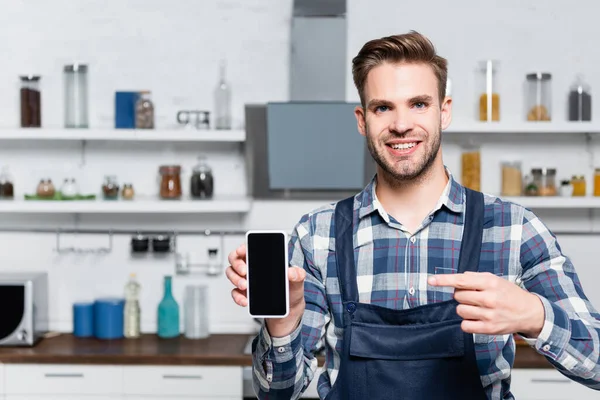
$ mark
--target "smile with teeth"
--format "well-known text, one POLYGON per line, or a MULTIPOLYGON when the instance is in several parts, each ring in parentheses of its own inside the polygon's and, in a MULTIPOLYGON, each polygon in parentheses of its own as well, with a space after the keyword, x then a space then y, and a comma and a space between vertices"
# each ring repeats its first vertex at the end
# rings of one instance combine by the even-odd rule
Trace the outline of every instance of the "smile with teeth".
POLYGON ((410 143, 405 143, 391 144, 390 147, 394 148, 392 149, 400 150, 409 149, 417 145, 417 142, 414 142, 410 143))

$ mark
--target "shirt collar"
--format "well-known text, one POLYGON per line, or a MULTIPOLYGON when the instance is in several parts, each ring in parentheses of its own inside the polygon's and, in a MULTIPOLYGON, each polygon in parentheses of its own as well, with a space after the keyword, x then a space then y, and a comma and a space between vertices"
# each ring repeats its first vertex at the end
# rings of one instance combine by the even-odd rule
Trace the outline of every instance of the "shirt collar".
MULTIPOLYGON (((432 213, 444 207, 455 213, 462 213, 464 210, 464 187, 455 180, 449 169, 445 167, 449 180, 433 210, 432 213)), ((376 174, 364 189, 358 194, 359 206, 358 214, 360 219, 368 215, 377 210, 387 223, 390 220, 387 213, 377 198, 376 193, 376 174)))

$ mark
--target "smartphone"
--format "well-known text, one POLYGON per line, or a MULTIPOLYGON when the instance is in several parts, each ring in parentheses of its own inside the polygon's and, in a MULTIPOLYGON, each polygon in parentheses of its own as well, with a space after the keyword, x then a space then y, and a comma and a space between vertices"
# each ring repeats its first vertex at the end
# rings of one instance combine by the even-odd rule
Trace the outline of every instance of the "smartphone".
POLYGON ((289 312, 288 251, 287 235, 284 231, 266 230, 251 230, 246 233, 247 294, 249 315, 256 318, 285 318, 289 312))

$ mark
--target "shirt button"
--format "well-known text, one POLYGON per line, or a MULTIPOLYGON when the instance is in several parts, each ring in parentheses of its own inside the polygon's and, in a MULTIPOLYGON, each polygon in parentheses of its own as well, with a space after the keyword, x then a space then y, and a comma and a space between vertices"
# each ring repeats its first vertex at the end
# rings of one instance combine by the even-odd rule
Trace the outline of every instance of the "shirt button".
POLYGON ((283 347, 279 347, 278 350, 279 353, 283 353, 285 352, 285 348, 283 347))
POLYGON ((409 292, 410 295, 414 295, 415 294, 415 290, 414 287, 410 287, 409 292))
POLYGON ((416 239, 413 235, 410 239, 411 242, 414 243, 415 243, 416 239))
POLYGON ((550 351, 550 345, 547 344, 543 346, 542 349, 547 352, 550 351))

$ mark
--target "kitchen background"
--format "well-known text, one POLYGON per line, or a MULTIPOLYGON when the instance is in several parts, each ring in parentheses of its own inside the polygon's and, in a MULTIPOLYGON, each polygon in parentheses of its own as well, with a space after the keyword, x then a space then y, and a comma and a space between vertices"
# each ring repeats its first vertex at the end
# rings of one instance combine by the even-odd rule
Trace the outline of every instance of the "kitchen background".
MULTIPOLYGON (((228 253, 243 241, 243 230, 266 228, 291 230, 302 214, 338 197, 312 199, 253 199, 248 185, 245 141, 245 105, 290 101, 292 0, 177 1, 145 0, 101 1, 25 0, 4 3, 0 15, 0 52, 3 56, 0 88, 0 164, 7 167, 14 186, 14 200, 0 201, 0 271, 31 270, 48 271, 50 330, 72 331, 72 303, 122 295, 130 273, 136 273, 140 286, 142 332, 156 332, 156 309, 163 295, 163 276, 172 274, 174 295, 181 306, 186 284, 207 284, 210 333, 250 333, 258 328, 251 318, 230 299, 230 286, 223 273, 228 253), (154 109, 153 140, 117 140, 132 132, 115 130, 115 91, 150 91, 154 109), (180 110, 215 110, 214 92, 222 65, 231 91, 231 130, 199 132, 213 139, 203 141, 188 138, 192 133, 176 121, 180 110), (63 66, 77 62, 88 65, 89 132, 76 131, 74 140, 66 140, 63 66), (172 234, 177 231, 198 232, 177 236, 177 251, 192 263, 207 263, 209 248, 218 248, 216 274, 176 275, 177 253, 131 253, 130 240, 134 231, 172 234), (47 201, 24 200, 25 195, 35 195, 40 179, 51 178, 58 191, 65 178, 74 178, 81 194, 97 195, 97 201, 74 201, 75 213, 47 201), (20 75, 40 75, 42 129, 35 133, 20 128, 20 75), (189 180, 200 155, 214 173, 214 199, 189 200, 189 180), (159 165, 181 165, 182 200, 159 200, 159 165), (120 198, 103 204, 101 188, 106 175, 114 175, 120 185, 132 182, 136 196, 130 201, 120 198), (57 228, 88 230, 98 233, 60 234, 60 246, 85 250, 57 253, 57 228), (114 230, 111 252, 86 251, 109 246, 108 230, 114 230), (92 140, 85 135, 104 135, 112 140, 92 140), (234 231, 238 234, 219 236, 220 231, 234 231)), ((591 90, 592 100, 600 83, 597 67, 600 58, 594 38, 600 34, 595 18, 600 6, 592 0, 580 0, 575 8, 562 1, 509 0, 490 2, 467 0, 459 2, 432 1, 427 4, 381 0, 348 0, 344 33, 329 51, 344 57, 338 76, 345 76, 345 85, 337 101, 358 102, 350 71, 350 60, 367 40, 414 29, 430 37, 441 54, 448 59, 454 110, 452 126, 444 135, 444 161, 460 181, 463 152, 475 147, 480 154, 481 191, 501 194, 503 161, 518 161, 524 177, 534 168, 556 168, 556 184, 582 174, 587 182, 585 197, 519 197, 514 200, 531 207, 558 236, 562 249, 572 258, 587 295, 600 307, 600 293, 595 291, 600 199, 594 195, 594 168, 600 167, 600 149, 598 145, 600 102, 591 102, 592 122, 568 122, 568 94, 579 73, 591 90), (526 73, 548 73, 550 122, 527 122, 527 114, 534 104, 528 103, 526 73), (480 97, 485 91, 479 63, 494 59, 495 92, 500 98, 500 121, 485 125, 479 121, 480 97)), ((329 78, 314 74, 315 82, 329 78)))

